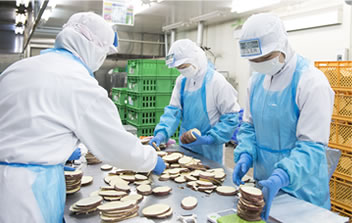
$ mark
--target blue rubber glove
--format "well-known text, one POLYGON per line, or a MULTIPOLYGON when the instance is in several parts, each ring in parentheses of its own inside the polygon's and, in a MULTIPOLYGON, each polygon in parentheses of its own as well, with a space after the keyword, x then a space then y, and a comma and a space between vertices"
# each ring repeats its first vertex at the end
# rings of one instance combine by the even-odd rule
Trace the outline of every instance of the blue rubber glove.
POLYGON ((158 174, 156 175, 160 175, 165 170, 166 166, 163 160, 160 156, 158 156, 157 163, 153 171, 153 173, 158 174))
POLYGON ((67 166, 64 166, 64 171, 75 171, 75 168, 67 166))
POLYGON ((68 159, 69 160, 76 160, 80 159, 81 155, 81 149, 79 148, 77 148, 71 155, 68 159))
POLYGON ((271 176, 266 180, 259 181, 259 184, 264 187, 262 188, 265 204, 262 214, 262 218, 266 221, 268 219, 273 199, 281 188, 289 185, 289 177, 287 173, 282 169, 279 168, 274 170, 271 176))
POLYGON ((160 133, 156 133, 158 134, 152 138, 149 142, 149 146, 150 144, 154 149, 153 142, 155 142, 155 143, 159 148, 160 143, 164 141, 165 141, 165 137, 163 133, 159 132, 160 133))
POLYGON ((204 144, 207 145, 213 144, 215 140, 213 136, 207 135, 201 136, 194 132, 193 131, 193 135, 196 137, 196 141, 192 142, 193 143, 185 144, 185 145, 189 146, 204 145, 204 144))
POLYGON ((239 160, 236 164, 234 168, 233 175, 233 181, 238 187, 240 184, 244 184, 244 182, 242 180, 243 176, 247 173, 249 169, 252 165, 252 157, 247 153, 242 153, 239 160))

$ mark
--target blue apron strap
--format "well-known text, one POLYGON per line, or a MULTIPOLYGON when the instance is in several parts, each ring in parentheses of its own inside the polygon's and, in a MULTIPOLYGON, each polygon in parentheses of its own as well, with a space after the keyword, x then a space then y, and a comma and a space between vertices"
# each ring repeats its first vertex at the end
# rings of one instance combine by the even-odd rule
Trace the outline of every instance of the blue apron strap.
POLYGON ((84 66, 92 77, 95 78, 94 74, 88 66, 84 63, 83 63, 81 59, 73 54, 73 53, 66 49, 62 48, 52 48, 50 49, 43 50, 39 53, 41 54, 50 53, 50 52, 61 53, 65 54, 78 62, 84 66))
POLYGON ((204 80, 202 86, 202 95, 203 109, 205 112, 208 118, 209 118, 207 111, 206 100, 206 85, 211 79, 213 77, 214 71, 208 63, 207 72, 204 78, 204 80))
POLYGON ((301 70, 302 71, 308 64, 307 62, 302 56, 298 55, 297 55, 296 69, 295 69, 291 84, 292 96, 292 100, 294 103, 294 108, 296 116, 298 117, 300 113, 298 106, 296 102, 296 94, 299 81, 302 74, 301 70))
MULTIPOLYGON (((0 161, 0 165, 5 165, 17 167, 25 167, 23 168, 30 167, 49 167, 58 166, 56 165, 48 165, 36 164, 32 164, 16 163, 12 163, 4 162, 0 161)), ((62 165, 63 166, 62 164, 58 164, 58 165, 62 165)))

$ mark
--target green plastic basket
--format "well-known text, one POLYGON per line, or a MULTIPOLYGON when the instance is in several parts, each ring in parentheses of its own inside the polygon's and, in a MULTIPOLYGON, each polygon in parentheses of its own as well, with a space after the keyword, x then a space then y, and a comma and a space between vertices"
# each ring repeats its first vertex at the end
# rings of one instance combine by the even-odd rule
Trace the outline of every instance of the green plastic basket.
POLYGON ((170 104, 169 103, 171 97, 171 93, 137 93, 128 91, 127 94, 127 103, 130 107, 135 108, 158 108, 162 109, 166 106, 170 104))
POLYGON ((137 92, 172 92, 174 85, 175 85, 176 77, 168 76, 159 76, 141 77, 137 77, 129 76, 127 81, 128 91, 137 92))
POLYGON ((127 88, 112 88, 111 93, 111 95, 113 102, 119 105, 126 105, 127 101, 126 102, 127 96, 127 88))
POLYGON ((128 105, 127 106, 127 123, 136 126, 156 125, 160 120, 160 118, 164 111, 163 109, 148 108, 138 109, 132 107, 128 105))

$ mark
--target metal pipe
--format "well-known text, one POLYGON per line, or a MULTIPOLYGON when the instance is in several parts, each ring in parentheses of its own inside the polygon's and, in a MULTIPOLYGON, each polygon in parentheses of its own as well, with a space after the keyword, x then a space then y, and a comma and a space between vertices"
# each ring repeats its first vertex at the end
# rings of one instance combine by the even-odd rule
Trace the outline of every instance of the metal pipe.
POLYGON ((203 42, 203 37, 204 23, 205 22, 202 21, 198 22, 197 38, 197 44, 198 46, 202 46, 203 42))
POLYGON ((174 28, 172 31, 171 29, 171 43, 169 44, 173 44, 175 42, 175 38, 176 32, 174 28))
POLYGON ((45 0, 42 4, 42 6, 39 11, 38 16, 32 28, 29 36, 25 45, 24 44, 23 52, 26 49, 34 33, 36 28, 38 25, 45 10, 47 6, 49 1, 47 0, 45 0))
POLYGON ((119 41, 124 42, 136 43, 151 44, 163 45, 165 43, 163 42, 146 41, 136 40, 123 39, 119 39, 119 41))
POLYGON ((165 51, 165 56, 169 55, 168 54, 168 35, 166 31, 164 34, 164 39, 165 45, 164 43, 165 51))

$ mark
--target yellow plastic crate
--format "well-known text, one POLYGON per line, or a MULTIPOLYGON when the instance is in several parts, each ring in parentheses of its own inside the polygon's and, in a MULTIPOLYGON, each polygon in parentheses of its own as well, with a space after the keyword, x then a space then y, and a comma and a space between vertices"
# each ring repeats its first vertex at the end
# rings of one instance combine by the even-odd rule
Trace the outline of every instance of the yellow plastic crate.
POLYGON ((350 180, 339 177, 336 177, 334 174, 333 176, 330 180, 330 196, 332 203, 339 206, 340 207, 346 209, 344 210, 352 211, 352 179, 350 180))
POLYGON ((334 119, 333 118, 330 126, 330 130, 329 145, 330 146, 334 148, 343 149, 350 151, 352 151, 352 123, 346 121, 334 119))
POLYGON ((352 86, 352 61, 317 61, 316 63, 315 61, 315 66, 325 74, 328 79, 330 83, 331 87, 335 88, 335 90, 350 90, 352 86))
POLYGON ((352 122, 352 89, 351 87, 351 91, 336 91, 335 94, 335 99, 333 111, 333 118, 343 119, 352 122))
POLYGON ((338 176, 348 180, 352 181, 352 151, 349 151, 340 149, 341 153, 341 158, 340 156, 339 162, 334 173, 335 176, 338 176))

